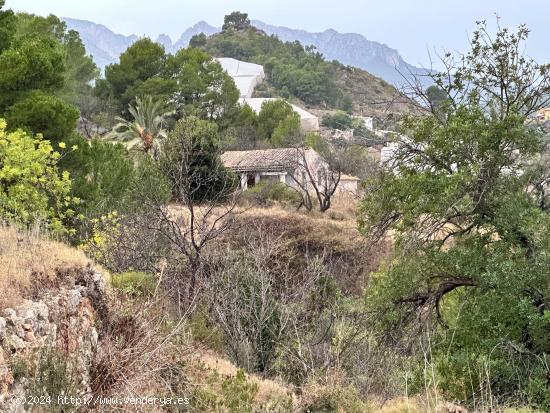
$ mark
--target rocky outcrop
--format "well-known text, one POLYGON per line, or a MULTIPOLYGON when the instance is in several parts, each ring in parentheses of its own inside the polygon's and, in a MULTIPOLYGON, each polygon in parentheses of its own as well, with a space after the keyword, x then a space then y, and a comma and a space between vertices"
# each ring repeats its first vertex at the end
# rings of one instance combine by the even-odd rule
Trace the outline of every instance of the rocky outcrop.
POLYGON ((25 300, 15 307, 0 311, 0 413, 25 412, 24 408, 17 400, 29 395, 28 391, 39 364, 41 355, 52 352, 70 361, 80 394, 72 396, 84 396, 90 392, 90 369, 98 343, 98 333, 95 319, 106 315, 106 289, 103 276, 92 268, 70 270, 63 286, 34 300, 25 300))

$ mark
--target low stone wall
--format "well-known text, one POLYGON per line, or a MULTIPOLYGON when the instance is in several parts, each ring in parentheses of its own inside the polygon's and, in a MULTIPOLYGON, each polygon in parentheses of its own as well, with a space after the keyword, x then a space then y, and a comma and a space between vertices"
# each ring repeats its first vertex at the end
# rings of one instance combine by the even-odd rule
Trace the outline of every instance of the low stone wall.
POLYGON ((19 404, 21 399, 29 396, 28 391, 32 378, 26 377, 17 371, 17 366, 25 365, 27 371, 36 371, 41 354, 47 351, 52 351, 72 361, 71 371, 76 372, 80 396, 90 395, 90 369, 98 342, 98 332, 94 321, 106 311, 106 290, 103 275, 91 268, 72 270, 69 278, 63 281, 65 285, 35 300, 26 300, 16 307, 0 311, 0 413, 25 412, 25 407, 19 404))

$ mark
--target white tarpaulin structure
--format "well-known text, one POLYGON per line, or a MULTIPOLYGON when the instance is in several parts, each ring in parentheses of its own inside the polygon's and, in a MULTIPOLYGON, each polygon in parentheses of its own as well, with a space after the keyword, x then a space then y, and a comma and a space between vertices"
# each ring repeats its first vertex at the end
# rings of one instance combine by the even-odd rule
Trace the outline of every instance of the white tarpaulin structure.
POLYGON ((222 67, 233 79, 240 92, 240 96, 243 98, 248 98, 252 97, 255 87, 265 79, 265 74, 262 66, 260 65, 237 60, 232 58, 217 58, 216 60, 220 63, 222 67))
MULTIPOLYGON (((319 121, 318 117, 295 105, 291 105, 293 109, 300 117, 301 123, 301 127, 302 131, 307 132, 314 132, 319 130, 319 121)), ((243 98, 239 101, 244 105, 245 104, 249 105, 257 114, 261 111, 262 105, 264 102, 277 100, 279 99, 273 98, 243 98)))

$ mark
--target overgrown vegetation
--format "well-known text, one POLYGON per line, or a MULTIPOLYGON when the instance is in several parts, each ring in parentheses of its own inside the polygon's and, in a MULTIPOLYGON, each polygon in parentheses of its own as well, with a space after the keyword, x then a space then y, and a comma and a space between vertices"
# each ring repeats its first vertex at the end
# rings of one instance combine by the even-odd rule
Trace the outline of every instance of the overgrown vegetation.
POLYGON ((383 172, 372 178, 361 206, 360 228, 371 240, 382 239, 390 230, 396 241, 395 259, 379 274, 368 296, 381 313, 381 328, 399 333, 392 338, 417 348, 431 364, 439 390, 478 409, 481 395, 490 387, 490 399, 496 403, 528 403, 546 410, 550 408, 550 394, 546 385, 550 372, 545 361, 548 357, 548 299, 550 295, 548 249, 548 167, 541 132, 527 121, 530 115, 548 103, 547 93, 550 88, 549 65, 540 65, 518 54, 529 31, 521 26, 516 33, 501 28, 495 37, 490 36, 484 24, 480 24, 472 39, 472 50, 465 56, 465 64, 456 66, 450 54, 445 57, 447 72, 434 77, 438 86, 447 96, 434 106, 432 94, 424 95, 433 111, 431 116, 408 119, 404 125, 407 138, 402 140, 393 162, 397 173, 383 172))
MULTIPOLYGON (((341 88, 338 72, 354 76, 353 70, 324 60, 315 50, 277 40, 253 28, 244 12, 227 15, 223 32, 210 38, 199 36, 172 57, 150 39, 139 39, 100 79, 79 38, 54 16, 41 17, 4 11, 0 3, 0 307, 13 306, 22 299, 37 297, 63 284, 66 267, 86 267, 88 258, 61 243, 40 240, 38 233, 67 239, 112 273, 109 307, 97 319, 99 335, 91 371, 90 394, 107 396, 140 393, 190 396, 189 410, 219 412, 373 412, 377 402, 406 397, 381 411, 463 411, 441 400, 449 400, 477 411, 495 411, 524 406, 549 411, 550 349, 549 172, 547 143, 530 115, 550 102, 550 69, 519 54, 529 31, 500 29, 492 38, 483 23, 473 35, 471 51, 456 65, 451 54, 444 57, 445 73, 434 75, 435 88, 415 91, 425 107, 424 115, 404 118, 400 135, 395 136, 396 150, 386 167, 371 163, 361 142, 329 144, 314 133, 303 137, 298 116, 283 100, 268 101, 257 115, 249 106, 239 107, 237 86, 210 55, 229 56, 263 64, 277 94, 318 106, 343 109, 324 118, 324 126, 371 137, 360 119, 350 115, 350 101, 341 88), (240 199, 238 176, 224 168, 220 155, 223 150, 294 146, 311 184, 291 188, 279 182, 255 186, 240 199), (334 195, 343 172, 356 173, 366 181, 361 201, 334 195), (79 115, 115 130, 102 138, 86 139, 75 130, 79 115), (317 166, 306 155, 311 147, 325 158, 328 167, 317 166), (409 395, 421 401, 411 408, 409 395)), ((17 380, 34 374, 34 393, 53 395, 74 391, 70 359, 49 352, 39 359, 35 372, 25 363, 11 365, 17 380)))

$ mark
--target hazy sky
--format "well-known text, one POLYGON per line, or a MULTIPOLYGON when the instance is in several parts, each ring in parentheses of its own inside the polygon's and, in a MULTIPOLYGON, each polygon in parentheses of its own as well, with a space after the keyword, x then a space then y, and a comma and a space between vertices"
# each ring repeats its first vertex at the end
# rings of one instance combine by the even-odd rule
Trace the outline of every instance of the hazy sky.
POLYGON ((514 27, 522 23, 527 24, 532 32, 528 44, 527 52, 540 62, 550 62, 550 0, 317 0, 94 0, 7 0, 7 6, 16 10, 84 19, 103 24, 118 33, 145 35, 155 38, 159 33, 166 33, 176 40, 185 29, 201 20, 220 27, 225 14, 235 10, 248 12, 251 18, 261 20, 267 23, 320 32, 331 27, 341 32, 362 33, 366 38, 384 43, 398 50, 405 60, 412 64, 428 64, 428 51, 455 50, 464 51, 467 47, 468 35, 473 30, 476 20, 485 19, 495 24, 495 13, 501 17, 501 25, 514 27))

